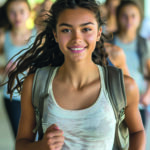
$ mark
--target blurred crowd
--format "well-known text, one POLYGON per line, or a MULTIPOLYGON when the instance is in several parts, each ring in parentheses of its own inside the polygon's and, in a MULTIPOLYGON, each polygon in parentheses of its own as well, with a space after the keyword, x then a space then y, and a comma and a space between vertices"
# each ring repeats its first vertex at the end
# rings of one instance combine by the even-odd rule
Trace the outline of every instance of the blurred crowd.
MULTIPOLYGON (((139 89, 140 94, 139 107, 144 126, 146 127, 147 123, 147 115, 150 111, 149 112, 150 96, 150 18, 144 18, 143 11, 141 7, 140 1, 136 0, 106 0, 105 3, 100 6, 102 16, 105 22, 105 25, 103 25, 103 33, 110 38, 105 43, 105 48, 108 54, 109 59, 113 65, 122 69, 124 74, 129 75, 135 80, 139 89)), ((15 55, 25 49, 31 45, 35 39, 35 36, 45 28, 44 21, 49 14, 49 11, 54 0, 6 0, 4 4, 0 6, 0 72, 0 82, 7 80, 7 76, 9 72, 9 67, 12 65, 16 66, 18 65, 13 63, 16 58, 15 55)), ((11 102, 9 96, 7 93, 7 86, 5 86, 3 90, 4 92, 4 102, 12 127, 14 135, 14 139, 16 137, 19 119, 21 111, 20 108, 20 96, 15 93, 11 102)))

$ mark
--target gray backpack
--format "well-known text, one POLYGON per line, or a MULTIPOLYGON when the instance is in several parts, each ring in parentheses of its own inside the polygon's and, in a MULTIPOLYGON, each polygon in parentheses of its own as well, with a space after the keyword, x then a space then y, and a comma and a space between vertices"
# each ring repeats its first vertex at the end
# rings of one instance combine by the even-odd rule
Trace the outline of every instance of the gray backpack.
MULTIPOLYGON (((115 68, 117 67, 108 66, 107 67, 103 67, 102 66, 105 79, 106 88, 113 108, 116 120, 116 129, 113 150, 127 150, 129 145, 129 132, 126 124, 124 118, 125 120, 125 113, 124 113, 126 105, 126 99, 124 86, 123 75, 121 69, 115 68)), ((33 132, 38 134, 38 140, 42 139, 43 135, 42 122, 43 111, 44 99, 49 96, 49 84, 51 77, 52 74, 55 67, 46 66, 48 67, 41 68, 36 71, 33 83, 32 94, 32 103, 35 111, 36 119, 36 126, 33 132)))

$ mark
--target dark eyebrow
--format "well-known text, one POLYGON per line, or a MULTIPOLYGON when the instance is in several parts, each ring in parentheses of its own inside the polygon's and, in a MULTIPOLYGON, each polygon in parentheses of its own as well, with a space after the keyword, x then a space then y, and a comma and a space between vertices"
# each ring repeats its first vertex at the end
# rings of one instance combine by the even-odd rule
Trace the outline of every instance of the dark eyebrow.
MULTIPOLYGON (((72 25, 66 23, 62 23, 58 26, 60 27, 63 26, 72 27, 72 25)), ((83 26, 90 25, 88 24, 94 25, 94 23, 90 22, 86 22, 88 23, 84 23, 79 26, 83 26)))

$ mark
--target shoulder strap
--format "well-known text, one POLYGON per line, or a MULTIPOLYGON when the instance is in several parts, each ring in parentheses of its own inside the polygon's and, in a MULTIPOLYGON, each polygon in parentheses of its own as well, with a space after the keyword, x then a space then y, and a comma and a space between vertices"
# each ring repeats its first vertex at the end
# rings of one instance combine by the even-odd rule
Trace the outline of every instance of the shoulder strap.
POLYGON ((33 82, 32 93, 32 103, 35 111, 36 119, 36 126, 34 130, 33 131, 34 133, 38 132, 39 136, 39 139, 41 139, 43 135, 42 124, 43 109, 44 99, 49 93, 49 83, 52 75, 55 68, 54 67, 46 66, 48 67, 41 68, 36 71, 33 82))
POLYGON ((140 68, 143 73, 143 61, 144 63, 143 56, 148 52, 148 48, 146 43, 146 39, 143 38, 139 35, 138 34, 137 41, 137 54, 139 58, 140 62, 140 66, 142 66, 140 68))
POLYGON ((103 71, 104 73, 106 89, 107 89, 109 98, 113 108, 116 119, 116 123, 115 138, 113 148, 113 150, 127 150, 129 145, 129 135, 128 128, 124 120, 125 118, 125 117, 126 97, 125 92, 123 76, 121 69, 115 68, 117 67, 108 66, 107 67, 103 67, 104 71, 103 71))
POLYGON ((106 66, 108 67, 103 67, 104 69, 104 73, 106 89, 107 89, 109 98, 111 103, 114 110, 115 116, 117 121, 121 118, 119 117, 123 117, 122 120, 125 116, 124 115, 124 109, 126 106, 126 99, 124 85, 123 75, 121 69, 119 69, 115 67, 111 66, 106 66))

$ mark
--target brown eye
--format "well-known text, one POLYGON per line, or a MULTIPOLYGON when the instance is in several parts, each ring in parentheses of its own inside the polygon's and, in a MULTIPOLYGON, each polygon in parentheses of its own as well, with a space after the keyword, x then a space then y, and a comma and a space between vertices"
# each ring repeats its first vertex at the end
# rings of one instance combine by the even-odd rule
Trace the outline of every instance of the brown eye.
POLYGON ((89 28, 85 28, 81 31, 86 32, 91 31, 91 29, 89 28))
POLYGON ((62 32, 65 33, 71 32, 71 30, 69 29, 63 29, 62 32))

